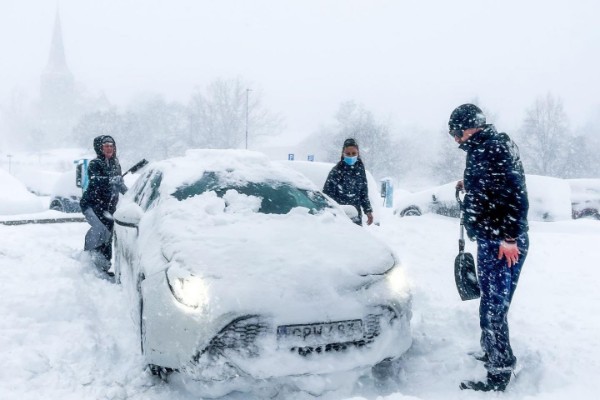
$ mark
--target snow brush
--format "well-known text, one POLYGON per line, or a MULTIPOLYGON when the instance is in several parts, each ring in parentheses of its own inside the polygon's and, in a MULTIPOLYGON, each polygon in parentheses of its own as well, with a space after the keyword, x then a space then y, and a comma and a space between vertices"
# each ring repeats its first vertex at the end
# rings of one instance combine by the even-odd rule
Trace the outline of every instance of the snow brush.
POLYGON ((142 159, 121 175, 123 177, 129 173, 134 173, 145 166, 149 163, 146 159, 142 159))

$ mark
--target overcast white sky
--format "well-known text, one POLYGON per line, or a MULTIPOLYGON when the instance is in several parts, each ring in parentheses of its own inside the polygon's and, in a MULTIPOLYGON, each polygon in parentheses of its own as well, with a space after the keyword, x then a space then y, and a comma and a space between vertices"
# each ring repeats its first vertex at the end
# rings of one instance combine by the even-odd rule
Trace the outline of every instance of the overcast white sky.
MULTIPOLYGON (((498 127, 509 131, 519 125, 525 109, 538 97, 549 92, 561 96, 574 127, 584 123, 600 110, 600 2, 595 0, 523 0, 337 1, 315 0, 288 1, 224 0, 217 1, 191 0, 61 0, 60 11, 68 65, 77 80, 93 91, 104 91, 111 102, 125 106, 138 92, 165 93, 168 99, 186 101, 194 86, 202 86, 217 77, 242 77, 263 91, 265 106, 285 117, 288 135, 307 135, 331 120, 341 101, 352 99, 362 103, 380 118, 390 118, 396 127, 417 126, 437 130, 444 127, 453 108, 476 97, 498 116, 498 127)), ((46 65, 57 2, 50 0, 0 0, 0 104, 7 104, 12 88, 19 87, 36 97, 40 73, 46 65)))

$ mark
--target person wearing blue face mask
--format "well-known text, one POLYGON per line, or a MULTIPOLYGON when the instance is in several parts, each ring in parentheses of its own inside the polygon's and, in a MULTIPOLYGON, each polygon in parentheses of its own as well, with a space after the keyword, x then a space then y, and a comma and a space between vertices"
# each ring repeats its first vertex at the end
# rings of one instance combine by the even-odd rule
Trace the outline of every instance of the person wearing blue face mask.
POLYGON ((343 145, 341 159, 331 170, 324 185, 323 192, 337 202, 344 205, 353 205, 358 210, 358 217, 352 221, 359 225, 362 225, 362 210, 367 217, 367 225, 371 225, 373 222, 372 208, 368 196, 368 188, 366 174, 364 165, 360 157, 358 144, 355 139, 350 138, 345 140, 343 145))

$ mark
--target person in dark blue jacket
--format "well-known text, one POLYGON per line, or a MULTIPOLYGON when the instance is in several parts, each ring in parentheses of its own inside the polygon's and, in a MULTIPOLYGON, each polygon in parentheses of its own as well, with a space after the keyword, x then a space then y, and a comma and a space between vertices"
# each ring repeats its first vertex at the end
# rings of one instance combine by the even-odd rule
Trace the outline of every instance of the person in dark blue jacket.
POLYGON ((358 217, 352 221, 359 225, 362 225, 362 209, 367 217, 367 225, 371 225, 373 222, 372 208, 368 196, 368 188, 365 167, 360 157, 358 143, 353 139, 350 138, 345 140, 343 145, 341 159, 332 169, 329 174, 324 185, 323 192, 338 203, 344 205, 353 205, 358 210, 358 217))
POLYGON ((480 307, 481 345, 483 352, 475 357, 484 362, 488 373, 485 381, 466 381, 461 383, 460 388, 482 391, 503 391, 509 383, 516 361, 510 343, 507 315, 529 247, 527 214, 529 206, 524 170, 521 162, 518 148, 505 133, 498 133, 493 125, 487 124, 483 112, 474 104, 463 104, 452 112, 449 122, 449 131, 460 148, 467 153, 464 180, 457 183, 457 188, 464 188, 465 194, 463 206, 465 228, 470 239, 478 241, 477 261, 478 277, 481 292, 480 307))
POLYGON ((85 237, 84 250, 88 252, 96 266, 110 275, 109 270, 111 266, 112 250, 112 236, 114 224, 112 216, 116 209, 119 193, 123 193, 127 190, 121 175, 121 168, 117 156, 116 142, 110 135, 101 135, 93 139, 93 147, 98 157, 90 161, 87 170, 89 182, 80 202, 81 209, 86 219, 91 226, 85 237))

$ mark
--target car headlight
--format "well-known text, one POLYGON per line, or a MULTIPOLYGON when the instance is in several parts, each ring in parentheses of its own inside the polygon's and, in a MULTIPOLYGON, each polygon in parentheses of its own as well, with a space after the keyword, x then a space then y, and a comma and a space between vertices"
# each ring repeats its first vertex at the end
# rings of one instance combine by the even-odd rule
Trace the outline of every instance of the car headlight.
POLYGON ((171 291, 174 297, 181 303, 192 308, 198 308, 206 304, 208 300, 208 291, 205 282, 199 277, 192 275, 189 271, 177 266, 171 266, 166 272, 167 280, 171 291))
POLYGON ((409 286, 408 281, 404 272, 404 268, 399 265, 395 265, 393 269, 386 274, 387 283, 393 292, 398 293, 405 293, 409 291, 409 286))

